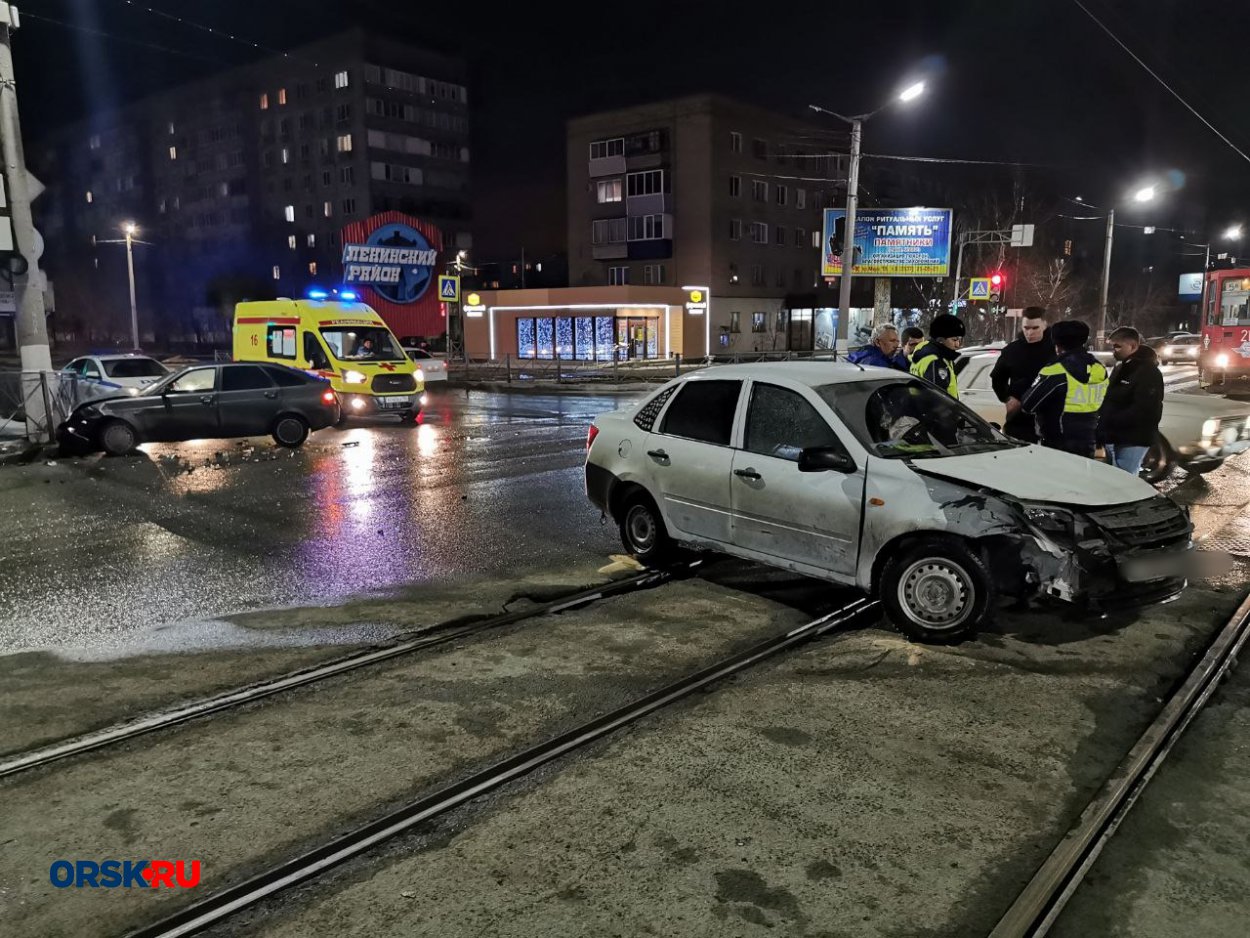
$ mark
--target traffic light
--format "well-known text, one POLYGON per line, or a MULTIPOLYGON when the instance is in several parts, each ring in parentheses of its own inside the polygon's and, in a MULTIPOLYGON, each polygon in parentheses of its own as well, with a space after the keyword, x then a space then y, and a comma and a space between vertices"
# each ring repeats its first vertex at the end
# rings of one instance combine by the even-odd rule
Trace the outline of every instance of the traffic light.
POLYGON ((990 275, 991 287, 996 292, 1000 292, 1005 283, 1005 277, 1001 272, 997 271, 990 275))

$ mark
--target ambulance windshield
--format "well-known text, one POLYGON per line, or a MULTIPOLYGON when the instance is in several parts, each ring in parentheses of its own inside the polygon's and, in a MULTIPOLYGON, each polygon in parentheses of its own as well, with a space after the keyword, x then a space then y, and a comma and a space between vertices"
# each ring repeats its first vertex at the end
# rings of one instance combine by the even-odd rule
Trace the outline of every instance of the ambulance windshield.
POLYGON ((405 355, 385 327, 362 325, 361 326, 322 328, 321 334, 331 353, 340 361, 405 361, 405 355))

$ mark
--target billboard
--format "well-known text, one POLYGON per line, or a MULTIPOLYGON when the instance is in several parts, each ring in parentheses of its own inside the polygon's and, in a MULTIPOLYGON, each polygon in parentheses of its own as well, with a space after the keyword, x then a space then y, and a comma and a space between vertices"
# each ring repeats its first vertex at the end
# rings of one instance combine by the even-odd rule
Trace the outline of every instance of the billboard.
POLYGON ((433 336, 443 333, 445 326, 436 285, 438 258, 443 246, 441 232, 433 225, 399 212, 389 211, 346 225, 341 234, 343 285, 357 287, 363 300, 375 309, 398 336, 433 336))
MULTIPOLYGON (((913 277, 944 277, 949 275, 952 232, 952 209, 914 207, 897 209, 864 209, 857 212, 854 237, 853 275, 876 277, 908 276, 913 277)), ((846 212, 842 209, 825 209, 822 240, 822 273, 824 277, 840 277, 843 269, 843 252, 846 212)))
POLYGON ((1181 274, 1179 279, 1178 296, 1182 302, 1198 302, 1202 300, 1203 286, 1203 273, 1181 274))

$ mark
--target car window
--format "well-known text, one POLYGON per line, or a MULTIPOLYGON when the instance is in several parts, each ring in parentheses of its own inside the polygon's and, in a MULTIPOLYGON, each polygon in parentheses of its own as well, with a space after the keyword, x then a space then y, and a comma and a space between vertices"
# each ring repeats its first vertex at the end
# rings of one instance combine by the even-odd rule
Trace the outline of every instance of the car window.
POLYGON ((989 383, 986 379, 990 370, 988 363, 970 363, 958 379, 962 389, 979 389, 987 387, 989 383))
POLYGON ((803 396, 791 390, 768 384, 755 383, 752 390, 746 425, 745 449, 753 453, 796 461, 802 449, 824 447, 841 447, 839 440, 828 423, 803 396))
POLYGON ((315 335, 310 332, 305 332, 303 337, 304 351, 304 358, 313 369, 326 369, 330 366, 327 356, 315 335))
POLYGON ((266 389, 272 388, 273 384, 264 369, 258 366, 250 365, 236 365, 223 368, 222 373, 222 391, 236 391, 266 389))
POLYGON ((287 358, 294 359, 296 354, 296 329, 292 326, 269 325, 267 329, 267 345, 270 357, 287 358))
POLYGON ((101 375, 98 365, 94 360, 90 359, 83 360, 82 371, 83 376, 89 378, 99 379, 101 375))
POLYGON ((109 360, 102 363, 107 375, 111 377, 126 378, 161 377, 169 372, 158 362, 152 359, 144 358, 109 360))
POLYGON ((740 380, 692 380, 685 383, 666 412, 659 433, 727 446, 730 442, 734 417, 742 383, 740 380))
POLYGON ((167 388, 168 393, 195 393, 210 392, 214 390, 216 379, 216 368, 202 368, 189 371, 170 382, 167 388))
POLYGON ((410 349, 408 352, 409 357, 414 360, 426 360, 434 358, 429 353, 422 350, 414 349, 410 349))
POLYGON ((280 367, 268 367, 264 369, 269 376, 280 387, 295 387, 304 385, 314 380, 305 374, 291 369, 280 367))
POLYGON ((85 359, 77 359, 67 364, 63 370, 68 373, 71 373, 81 375, 83 367, 85 363, 85 359))

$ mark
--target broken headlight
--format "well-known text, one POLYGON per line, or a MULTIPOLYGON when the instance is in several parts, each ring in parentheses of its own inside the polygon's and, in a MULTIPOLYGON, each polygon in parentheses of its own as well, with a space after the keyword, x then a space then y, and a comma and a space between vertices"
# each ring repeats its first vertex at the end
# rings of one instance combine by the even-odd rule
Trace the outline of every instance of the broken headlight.
POLYGON ((1075 538, 1075 514, 1067 509, 1045 504, 1020 503, 1020 508, 1025 520, 1030 526, 1047 535, 1064 537, 1070 539, 1075 538))

